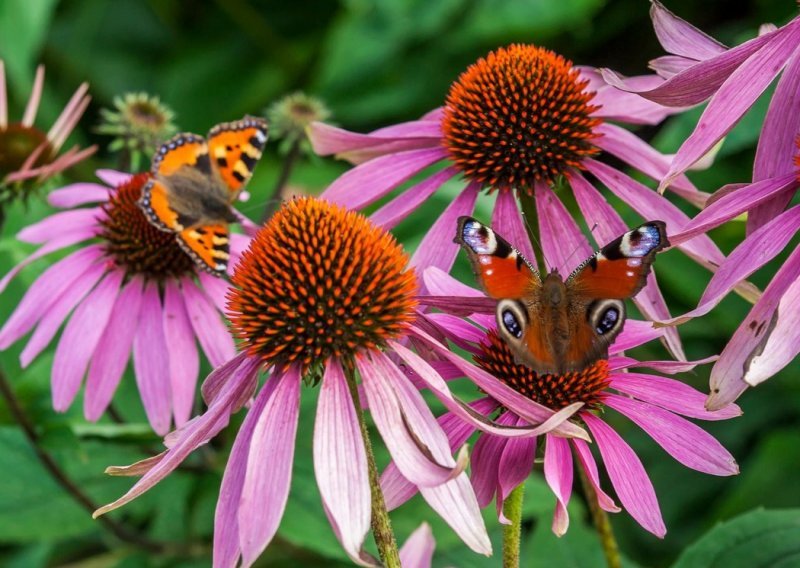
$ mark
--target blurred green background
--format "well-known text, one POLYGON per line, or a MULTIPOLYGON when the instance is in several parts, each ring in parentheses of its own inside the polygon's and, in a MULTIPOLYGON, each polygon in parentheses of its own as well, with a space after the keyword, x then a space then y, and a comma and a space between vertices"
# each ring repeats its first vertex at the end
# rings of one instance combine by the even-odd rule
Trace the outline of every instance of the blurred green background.
MULTIPOLYGON (((67 173, 66 181, 91 180, 96 167, 114 167, 116 157, 104 150, 110 140, 95 133, 101 107, 110 107, 113 97, 128 91, 149 91, 175 110, 180 129, 203 133, 216 123, 258 113, 282 96, 299 89, 322 98, 332 110, 335 123, 360 132, 416 117, 441 104, 451 82, 476 58, 510 42, 532 42, 551 48, 579 64, 613 68, 625 74, 645 73, 647 60, 660 55, 644 0, 436 0, 263 1, 1 0, 0 5, 0 57, 5 61, 12 117, 21 116, 38 62, 47 65, 45 88, 38 124, 50 125, 79 83, 88 80, 93 101, 70 142, 101 145, 98 155, 67 173)), ((736 456, 742 472, 735 478, 713 478, 681 467, 633 424, 611 420, 639 454, 654 483, 669 532, 663 541, 649 535, 624 513, 611 518, 628 566, 702 565, 702 552, 711 546, 730 547, 732 532, 758 526, 762 540, 753 540, 761 552, 780 550, 767 537, 788 532, 788 542, 800 543, 797 512, 767 513, 754 510, 800 508, 800 379, 796 361, 767 384, 747 392, 739 401, 745 413, 739 420, 704 425, 736 456), (747 516, 703 539, 715 525, 749 512, 747 516)), ((177 472, 149 494, 112 515, 157 540, 191 542, 191 555, 156 555, 116 541, 60 490, 41 466, 4 406, 0 408, 0 565, 12 567, 68 566, 208 566, 213 513, 222 470, 238 421, 214 445, 206 460, 190 459, 195 468, 177 472)), ((49 376, 53 347, 23 372, 18 364, 19 344, 0 354, 0 367, 12 378, 19 397, 38 426, 45 448, 96 502, 106 502, 124 493, 132 481, 103 476, 106 465, 131 463, 158 447, 159 440, 149 432, 130 371, 115 399, 128 424, 85 424, 78 400, 67 414, 55 414, 50 407, 49 376)), ((315 391, 306 389, 290 501, 277 538, 259 561, 259 566, 329 566, 347 562, 322 512, 310 460, 315 391)), ((554 499, 538 474, 528 481, 524 551, 524 566, 601 566, 603 557, 579 498, 573 499, 570 533, 559 540, 549 531, 554 499)), ((666 6, 730 46, 753 36, 762 22, 784 23, 797 13, 796 3, 788 0, 728 1, 669 1, 666 6)), ((392 515, 401 541, 424 519, 431 523, 438 543, 434 566, 499 566, 499 529, 490 509, 485 513, 497 552, 491 560, 472 554, 418 497, 392 515)), ((692 175, 698 186, 707 191, 749 178, 755 143, 766 106, 764 98, 729 137, 712 169, 692 175)), ((749 307, 739 297, 728 298, 709 315, 680 329, 690 359, 718 353, 749 307)), ((656 271, 673 314, 688 310, 698 301, 709 274, 674 251, 660 257, 656 271)), ((28 206, 14 205, 0 237, 0 274, 34 250, 14 239, 17 230, 49 213, 49 206, 34 198, 28 206)), ((258 219, 281 169, 281 157, 272 141, 249 187, 253 197, 239 209, 258 219)), ((294 190, 317 193, 347 167, 332 160, 303 158, 289 181, 294 190)), ((396 230, 399 238, 412 249, 455 191, 451 186, 396 230)), ((658 127, 640 128, 638 133, 664 151, 674 151, 699 115, 696 110, 658 127)), ((0 298, 0 317, 6 318, 28 286, 50 261, 41 261, 23 272, 0 298)), ((743 237, 743 223, 735 222, 711 233, 725 253, 743 237)), ((708 368, 681 378, 706 391, 708 368)), ((747 555, 734 555, 726 566, 765 566, 747 555)), ((752 278, 763 287, 785 254, 752 278)), ((657 345, 636 353, 642 357, 665 357, 657 345)), ((796 543, 783 566, 800 565, 796 543)), ((458 263, 459 275, 471 278, 464 264, 458 263)), ((477 214, 488 219, 487 204, 477 214)))

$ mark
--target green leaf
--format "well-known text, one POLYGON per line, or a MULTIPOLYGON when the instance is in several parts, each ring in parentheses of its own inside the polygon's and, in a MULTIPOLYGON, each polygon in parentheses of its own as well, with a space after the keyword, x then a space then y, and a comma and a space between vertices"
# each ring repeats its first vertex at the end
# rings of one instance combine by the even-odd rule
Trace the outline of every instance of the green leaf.
POLYGON ((0 56, 5 62, 12 85, 21 99, 28 97, 23 92, 23 85, 28 85, 33 77, 36 58, 46 35, 57 0, 4 0, 0 5, 0 56))
POLYGON ((727 522, 719 524, 683 553, 673 568, 740 568, 788 568, 800 564, 800 508, 787 510, 760 510, 752 511, 727 522))

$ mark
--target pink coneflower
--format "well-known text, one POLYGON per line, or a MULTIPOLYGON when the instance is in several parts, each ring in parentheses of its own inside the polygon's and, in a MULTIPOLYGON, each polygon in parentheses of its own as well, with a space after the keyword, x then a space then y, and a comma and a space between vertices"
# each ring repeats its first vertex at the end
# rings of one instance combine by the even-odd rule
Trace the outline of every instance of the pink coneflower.
MULTIPOLYGON (((798 85, 800 81, 800 17, 796 17, 782 27, 764 26, 759 36, 733 48, 728 48, 669 11, 659 2, 653 1, 651 11, 655 32, 665 50, 671 54, 652 61, 652 67, 667 80, 654 88, 641 85, 638 77, 632 82, 608 71, 603 72, 604 78, 611 84, 663 105, 681 107, 695 105, 709 99, 708 104, 692 134, 685 140, 676 154, 661 184, 667 186, 711 150, 736 124, 780 73, 781 75, 771 100, 758 144, 753 172, 753 183, 770 179, 777 180, 794 171, 791 160, 794 140, 800 131, 800 114, 796 109, 798 85)), ((748 216, 748 232, 754 231, 783 210, 789 202, 790 194, 780 194, 758 205, 748 216)))
MULTIPOLYGON (((314 433, 314 468, 323 503, 335 532, 347 554, 361 566, 375 563, 361 549, 370 524, 370 452, 366 451, 359 423, 361 394, 365 397, 375 424, 399 469, 472 550, 489 555, 491 548, 475 497, 465 473, 464 451, 454 460, 447 439, 417 389, 397 361, 398 353, 406 351, 407 335, 417 330, 417 280, 402 249, 391 236, 359 214, 321 200, 302 198, 287 202, 256 235, 234 271, 229 315, 242 352, 210 375, 201 388, 209 410, 168 438, 168 450, 159 456, 112 472, 144 476, 126 495, 96 512, 101 514, 121 506, 143 493, 175 469, 187 455, 219 432, 257 389, 259 371, 269 372, 239 431, 224 475, 215 517, 214 566, 235 566, 240 556, 245 567, 252 564, 273 538, 284 512, 291 478, 301 385, 321 383, 314 433)), ((582 429, 564 422, 580 405, 572 405, 556 413, 525 399, 519 411, 530 418, 530 425, 508 431, 511 436, 527 437, 555 428, 566 435, 586 437, 582 429)), ((475 414, 451 395, 443 378, 435 374, 425 378, 425 383, 445 404, 477 428, 495 432, 510 430, 475 414)), ((501 385, 499 397, 512 390, 501 385)))
MULTIPOLYGON (((703 408, 705 395, 676 380, 628 369, 647 368, 671 374, 690 370, 699 362, 657 361, 638 361, 622 353, 659 336, 649 324, 629 319, 609 350, 609 360, 598 360, 585 369, 560 375, 540 373, 517 363, 510 349, 495 331, 493 318, 472 316, 473 324, 446 314, 430 314, 453 342, 473 353, 477 366, 472 365, 429 337, 426 343, 441 360, 430 364, 419 358, 405 357, 412 372, 422 377, 436 372, 452 379, 465 377, 478 382, 486 396, 471 402, 472 410, 509 426, 525 425, 528 421, 483 386, 488 380, 503 383, 524 397, 554 410, 579 402, 584 406, 571 421, 586 426, 605 466, 612 485, 622 505, 643 528, 662 538, 666 532, 653 486, 635 452, 607 421, 605 409, 611 409, 630 419, 645 431, 668 453, 687 467, 714 475, 732 475, 739 472, 734 459, 715 439, 682 416, 707 420, 719 420, 738 416, 741 412, 734 404, 714 413, 703 408)), ((573 486, 574 456, 597 494, 598 506, 611 513, 621 510, 600 487, 597 463, 585 440, 547 433, 538 448, 535 438, 510 439, 501 435, 482 433, 476 441, 472 455, 472 481, 480 506, 487 506, 495 497, 499 515, 507 495, 530 475, 537 456, 543 457, 545 478, 557 498, 552 531, 561 536, 568 528, 567 506, 573 486)), ((381 478, 389 508, 399 506, 416 492, 392 463, 381 478)), ((435 267, 424 274, 430 289, 443 296, 477 296, 481 294, 455 281, 435 267)), ((448 412, 438 420, 453 447, 461 446, 474 432, 474 428, 448 412)), ((562 255, 571 250, 574 243, 583 237, 561 230, 562 255)), ((511 216, 509 225, 522 232, 522 224, 511 216)))
POLYGON ((37 69, 32 91, 21 121, 17 122, 8 122, 8 104, 4 63, 0 59, 0 207, 17 196, 22 183, 31 180, 42 182, 72 166, 89 156, 96 150, 95 146, 81 150, 76 146, 59 156, 60 150, 89 104, 88 86, 85 82, 78 88, 52 127, 45 133, 37 129, 34 125, 44 85, 44 66, 40 65, 37 69))
MULTIPOLYGON (((468 68, 451 87, 445 106, 428 113, 422 119, 381 129, 368 134, 358 134, 320 123, 311 124, 310 135, 315 151, 322 155, 336 155, 357 165, 340 177, 322 194, 325 198, 358 210, 381 199, 413 177, 433 166, 437 169, 421 181, 403 191, 372 214, 371 219, 385 228, 393 227, 435 193, 446 182, 462 174, 465 187, 429 230, 411 261, 419 270, 433 265, 449 272, 458 250, 452 239, 452 228, 459 216, 471 214, 481 189, 497 193, 496 208, 507 210, 516 207, 514 192, 535 201, 540 223, 551 223, 541 209, 557 209, 568 215, 553 186, 567 183, 572 188, 589 227, 596 223, 595 203, 607 205, 604 197, 583 175, 588 172, 646 219, 665 219, 669 233, 680 231, 690 218, 667 199, 617 169, 598 160, 605 151, 656 181, 667 174, 669 160, 628 130, 610 121, 626 124, 655 124, 674 111, 609 87, 594 68, 576 66, 551 51, 531 45, 514 45, 494 51, 468 68)), ((721 252, 707 237, 700 237, 684 246, 683 251, 711 270, 725 259, 721 252)), ((636 303, 642 312, 650 319, 667 319, 668 309, 653 279, 636 303)), ((708 197, 696 189, 687 178, 680 176, 670 185, 672 190, 698 206, 708 197)), ((653 88, 664 80, 653 76, 634 79, 642 88, 653 88)), ((677 335, 670 331, 666 335, 675 356, 683 357, 677 335)), ((493 219, 496 230, 508 234, 510 230, 493 219)))
MULTIPOLYGON (((183 425, 191 415, 199 369, 197 339, 211 364, 217 366, 234 355, 234 344, 221 317, 227 283, 200 270, 178 245, 173 235, 152 227, 136 203, 149 174, 131 175, 99 170, 98 177, 108 185, 77 183, 49 193, 50 204, 66 209, 24 229, 17 235, 20 240, 42 246, 0 280, 0 293, 23 267, 42 257, 78 243, 81 247, 47 269, 31 286, 0 331, 0 350, 34 330, 20 357, 23 368, 30 364, 66 322, 55 352, 52 371, 53 408, 65 412, 73 402, 85 376, 84 413, 88 420, 98 420, 108 407, 132 353, 136 379, 148 419, 156 433, 168 433, 173 416, 176 426, 183 425)), ((233 235, 231 243, 234 255, 245 246, 246 237, 233 235)))

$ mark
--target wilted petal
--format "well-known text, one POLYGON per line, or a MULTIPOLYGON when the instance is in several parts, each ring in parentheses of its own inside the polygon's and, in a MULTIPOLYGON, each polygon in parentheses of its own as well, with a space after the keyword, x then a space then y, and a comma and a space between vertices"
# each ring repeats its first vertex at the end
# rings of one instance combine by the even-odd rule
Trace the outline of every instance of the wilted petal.
POLYGON ((652 484, 638 457, 628 444, 611 428, 600 419, 589 413, 583 413, 582 416, 593 436, 607 469, 610 480, 623 506, 634 519, 644 528, 658 537, 663 538, 666 533, 666 529, 652 484))
POLYGON ((445 483, 434 487, 420 487, 420 492, 426 501, 458 535, 467 546, 474 552, 488 556, 492 554, 492 548, 479 507, 469 480, 465 473, 461 473, 456 478, 445 483))
POLYGON ((588 445, 585 441, 577 439, 571 439, 581 466, 589 482, 593 487, 597 500, 599 506, 606 511, 615 513, 621 511, 612 498, 605 493, 600 486, 598 472, 595 460, 588 445))
POLYGON ((166 343, 169 347, 169 373, 171 385, 172 402, 175 425, 180 428, 191 416, 195 398, 195 391, 199 370, 199 360, 197 348, 181 290, 175 280, 166 280, 164 294, 163 329, 166 343))
POLYGON ((407 539, 401 548, 399 552, 401 564, 402 568, 430 568, 435 547, 435 543, 430 526, 423 522, 407 539))
POLYGON ((573 479, 573 463, 568 440, 550 435, 547 435, 545 444, 544 473, 547 483, 557 498, 557 502, 552 524, 552 530, 556 536, 563 536, 567 531, 569 524, 569 516, 567 510, 567 505, 571 495, 573 479))

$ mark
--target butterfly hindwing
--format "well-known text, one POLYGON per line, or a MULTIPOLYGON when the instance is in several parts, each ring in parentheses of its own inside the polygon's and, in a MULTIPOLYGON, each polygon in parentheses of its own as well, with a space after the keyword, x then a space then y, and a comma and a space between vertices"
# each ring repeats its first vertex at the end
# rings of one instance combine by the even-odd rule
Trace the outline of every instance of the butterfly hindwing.
POLYGON ((208 145, 211 161, 233 196, 237 195, 243 186, 249 179, 266 143, 268 130, 266 121, 260 118, 248 116, 238 121, 220 124, 214 127, 208 134, 208 145))
POLYGON ((218 275, 223 275, 226 271, 229 258, 229 230, 227 225, 220 224, 203 226, 185 229, 179 232, 177 236, 178 243, 196 263, 209 272, 218 275))
POLYGON ((163 231, 172 232, 182 230, 182 227, 178 221, 179 214, 170 206, 168 192, 164 185, 154 178, 150 178, 142 189, 141 196, 138 202, 139 206, 151 224, 163 231))

